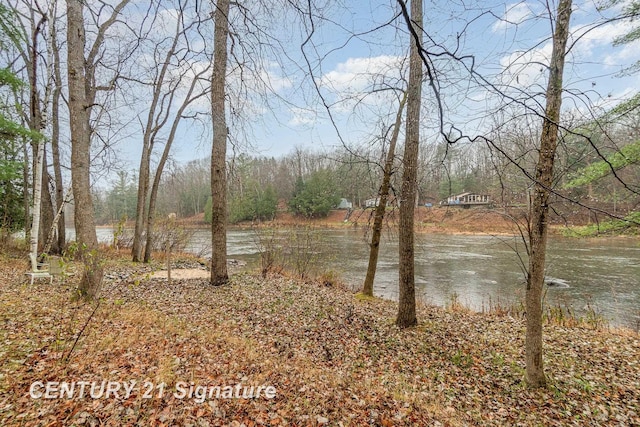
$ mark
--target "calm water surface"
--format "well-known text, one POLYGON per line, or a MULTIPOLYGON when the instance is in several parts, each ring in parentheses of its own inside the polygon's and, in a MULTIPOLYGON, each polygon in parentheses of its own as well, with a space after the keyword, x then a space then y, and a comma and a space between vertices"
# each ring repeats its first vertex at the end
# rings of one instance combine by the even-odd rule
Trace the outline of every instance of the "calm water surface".
MULTIPOLYGON (((515 237, 468 236, 416 234, 416 278, 417 292, 424 301, 444 306, 455 296, 462 303, 476 310, 486 309, 491 304, 499 303, 503 305, 524 301, 525 280, 518 253, 526 260, 523 242, 515 237)), ((558 285, 546 288, 546 304, 572 308, 580 315, 588 305, 607 318, 612 324, 638 328, 640 324, 640 240, 631 238, 567 239, 555 237, 550 240, 547 258, 547 277, 558 285)), ((349 284, 360 286, 364 280, 368 259, 368 247, 362 230, 314 230, 311 240, 313 265, 320 271, 335 270, 349 284)), ((381 245, 374 290, 377 295, 397 300, 398 254, 397 235, 384 235, 381 245)), ((228 232, 228 257, 246 260, 252 267, 259 264, 259 238, 256 232, 248 230, 233 230, 228 232)), ((210 230, 196 230, 187 250, 210 256, 210 230)), ((111 235, 110 230, 102 229, 98 231, 102 239, 108 240, 111 235)), ((288 235, 290 241, 291 231, 282 235, 288 235)))

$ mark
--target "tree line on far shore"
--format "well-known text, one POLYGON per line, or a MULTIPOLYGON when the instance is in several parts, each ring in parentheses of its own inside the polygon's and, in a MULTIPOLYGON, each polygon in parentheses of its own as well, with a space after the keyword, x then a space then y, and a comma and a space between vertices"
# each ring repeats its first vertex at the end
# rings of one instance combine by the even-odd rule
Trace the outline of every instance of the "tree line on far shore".
MULTIPOLYGON (((252 156, 242 154, 228 160, 228 206, 230 223, 254 220, 267 220, 273 217, 279 202, 283 201, 290 212, 306 217, 323 216, 344 197, 356 208, 364 208, 366 200, 377 197, 383 171, 377 146, 364 144, 347 150, 315 151, 297 148, 282 157, 252 156)), ((500 134, 501 144, 520 160, 519 166, 497 159, 495 151, 485 145, 467 143, 448 148, 445 142, 421 145, 418 175, 418 204, 437 204, 451 195, 467 192, 489 195, 494 207, 526 207, 531 187, 530 182, 518 168, 530 169, 534 162, 532 140, 524 137, 525 129, 513 129, 513 135, 500 134)), ((603 211, 625 217, 640 204, 640 195, 626 191, 614 175, 607 171, 608 164, 599 158, 595 148, 588 149, 571 138, 563 138, 558 155, 558 186, 565 189, 571 197, 603 211)), ((208 212, 210 201, 209 158, 172 165, 162 178, 162 192, 158 195, 157 209, 160 216, 176 213, 178 217, 185 218, 208 212)), ((97 221, 104 224, 135 218, 137 197, 137 172, 122 170, 104 186, 94 191, 97 221)), ((608 129, 607 139, 594 128, 593 138, 603 143, 597 147, 600 153, 619 162, 640 157, 640 143, 634 142, 640 135, 640 111, 636 110, 608 129), (604 141, 614 137, 626 156, 604 141)), ((598 214, 559 198, 557 202, 565 207, 556 211, 567 220, 595 218, 598 214)), ((618 169, 617 175, 625 182, 640 182, 640 168, 632 166, 618 169)), ((395 160, 391 183, 392 197, 399 191, 399 171, 401 163, 399 156, 395 160)))

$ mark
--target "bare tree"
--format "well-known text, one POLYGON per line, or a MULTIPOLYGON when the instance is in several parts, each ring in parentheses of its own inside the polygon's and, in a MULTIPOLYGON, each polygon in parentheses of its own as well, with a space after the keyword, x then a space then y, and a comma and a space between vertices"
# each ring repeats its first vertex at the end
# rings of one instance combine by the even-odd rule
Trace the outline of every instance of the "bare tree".
POLYGON ((540 141, 539 157, 536 168, 534 190, 530 223, 530 253, 526 292, 526 374, 529 385, 533 387, 540 387, 546 384, 543 364, 542 319, 542 290, 544 283, 545 260, 548 228, 549 202, 554 174, 554 163, 558 138, 558 127, 562 98, 562 82, 572 5, 572 0, 561 0, 558 5, 553 43, 553 48, 549 71, 549 77, 546 94, 546 108, 540 141))
POLYGON ((85 3, 80 0, 67 0, 67 53, 71 142, 72 184, 74 197, 76 238, 80 247, 79 253, 85 264, 84 274, 79 286, 80 295, 89 299, 95 299, 102 281, 103 270, 97 250, 98 244, 96 232, 90 181, 92 123, 91 122, 91 113, 95 103, 98 88, 96 84, 96 70, 106 32, 116 21, 117 17, 130 0, 122 0, 113 8, 110 16, 100 25, 87 57, 85 57, 86 36, 83 13, 85 3))
POLYGON ((51 112, 51 138, 52 164, 54 172, 56 209, 58 210, 57 231, 57 248, 59 252, 63 251, 66 245, 66 223, 64 211, 65 199, 61 164, 60 141, 60 109, 61 93, 63 85, 61 74, 60 55, 58 40, 57 28, 54 22, 50 22, 51 34, 50 33, 53 64, 53 86, 51 112))
POLYGON ((216 4, 216 9, 214 15, 214 45, 213 74, 211 80, 211 109, 213 124, 213 139, 211 155, 211 164, 212 230, 212 251, 211 284, 215 286, 224 284, 228 282, 226 254, 227 248, 226 231, 227 227, 226 178, 226 155, 228 130, 226 121, 225 100, 225 93, 227 62, 227 42, 229 31, 229 16, 230 0, 219 0, 216 4))
POLYGON ((407 99, 407 92, 404 92, 403 96, 400 102, 387 152, 383 170, 383 177, 379 192, 379 201, 375 210, 367 271, 362 291, 363 295, 373 296, 373 287, 377 265, 381 234, 386 207, 389 194, 391 178, 394 162, 396 145, 399 135, 404 107, 407 99))
POLYGON ((155 215, 158 192, 160 186, 162 174, 170 153, 171 147, 175 138, 178 126, 188 106, 200 97, 207 95, 207 90, 196 94, 193 93, 204 74, 209 73, 209 68, 205 68, 199 72, 193 77, 188 91, 184 99, 173 120, 172 126, 163 150, 162 154, 155 172, 150 194, 149 199, 149 205, 146 220, 146 230, 147 234, 144 255, 144 263, 150 262, 153 243, 153 223, 155 215))
POLYGON ((165 84, 165 77, 178 43, 182 21, 181 19, 176 19, 176 30, 171 44, 165 55, 163 60, 158 62, 157 74, 154 79, 153 84, 153 92, 143 135, 142 150, 138 174, 138 188, 136 214, 132 248, 132 257, 134 262, 138 262, 142 260, 143 243, 142 238, 147 210, 147 200, 151 162, 151 156, 155 140, 155 136, 159 131, 161 127, 164 104, 159 105, 165 84), (158 107, 161 111, 159 113, 155 112, 158 107))
POLYGON ((420 131, 420 116, 423 72, 420 51, 422 44, 423 25, 422 14, 422 0, 412 0, 410 6, 410 17, 402 0, 399 0, 409 30, 410 43, 409 72, 409 79, 407 89, 407 113, 405 127, 405 146, 402 160, 403 174, 402 180, 399 213, 399 303, 396 324, 400 329, 417 325, 415 292, 414 261, 414 217, 417 182, 417 177, 420 131))
POLYGON ((39 239, 40 235, 40 223, 42 190, 42 175, 44 159, 44 151, 45 141, 35 141, 36 148, 35 163, 34 178, 33 201, 33 213, 30 236, 30 253, 33 258, 37 257, 39 239))
MULTIPOLYGON (((163 42, 155 45, 153 54, 158 65, 153 68, 152 91, 151 100, 144 128, 141 155, 138 178, 138 192, 135 224, 132 249, 132 257, 134 262, 142 261, 142 253, 145 252, 145 259, 148 260, 143 240, 143 234, 147 230, 147 241, 150 237, 147 228, 147 217, 153 217, 153 210, 147 206, 151 171, 151 159, 156 142, 165 126, 171 119, 173 105, 180 96, 179 92, 187 79, 192 78, 188 95, 184 98, 178 114, 174 116, 171 134, 171 141, 166 141, 164 150, 168 156, 175 132, 173 128, 177 127, 186 107, 195 99, 192 95, 200 78, 209 68, 205 67, 204 71, 195 73, 193 66, 185 66, 192 61, 197 52, 193 52, 188 42, 184 43, 188 30, 200 23, 196 20, 185 26, 183 4, 179 2, 173 35, 165 40, 170 42, 168 50, 163 42)), ((161 174, 163 166, 156 169, 156 175, 161 174)), ((202 96, 206 92, 200 92, 197 97, 202 96)), ((164 167, 165 160, 160 162, 164 167)))
MULTIPOLYGON (((40 132, 43 128, 44 122, 41 102, 38 91, 38 42, 47 19, 46 13, 32 8, 30 13, 31 39, 25 47, 27 51, 22 53, 26 65, 28 69, 29 83, 29 116, 28 121, 31 131, 40 132), (40 16, 36 18, 36 11, 40 16)), ((43 241, 43 235, 46 225, 41 227, 42 219, 47 217, 46 207, 48 203, 43 203, 43 189, 45 193, 45 200, 49 195, 46 168, 46 149, 44 141, 31 141, 34 154, 33 159, 33 211, 30 240, 32 253, 36 253, 43 241)))

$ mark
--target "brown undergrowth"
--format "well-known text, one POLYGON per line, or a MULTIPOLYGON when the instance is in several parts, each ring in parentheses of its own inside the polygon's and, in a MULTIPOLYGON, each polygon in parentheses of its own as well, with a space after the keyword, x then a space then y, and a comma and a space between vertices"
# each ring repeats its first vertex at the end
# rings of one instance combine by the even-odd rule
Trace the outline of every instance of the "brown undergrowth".
POLYGON ((529 390, 523 382, 523 321, 518 318, 420 306, 418 328, 401 331, 394 326, 395 302, 356 297, 348 291, 318 282, 305 283, 281 276, 234 275, 229 286, 211 288, 205 280, 150 280, 147 272, 113 257, 107 262, 107 274, 99 306, 71 300, 74 277, 50 285, 44 280, 30 287, 23 276, 27 263, 4 256, 0 261, 0 425, 247 425, 383 425, 632 425, 640 423, 640 341, 637 334, 553 325, 545 326, 545 353, 550 386, 542 390, 529 390), (32 398, 29 391, 33 382, 103 381, 136 382, 137 386, 128 397, 56 399, 32 398), (205 386, 273 386, 277 392, 275 398, 240 399, 206 398, 203 402, 173 394, 181 383, 205 386), (149 399, 143 398, 148 385, 154 387, 149 399))

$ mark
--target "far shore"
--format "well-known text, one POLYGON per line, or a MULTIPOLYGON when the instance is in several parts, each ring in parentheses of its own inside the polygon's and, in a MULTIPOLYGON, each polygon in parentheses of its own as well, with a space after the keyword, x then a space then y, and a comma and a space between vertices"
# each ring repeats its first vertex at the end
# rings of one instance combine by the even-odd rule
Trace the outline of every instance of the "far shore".
MULTIPOLYGON (((428 208, 419 206, 416 210, 415 223, 415 229, 416 233, 434 234, 511 236, 520 234, 516 221, 522 222, 524 217, 522 211, 516 211, 505 214, 504 209, 496 209, 474 208, 469 209, 438 207, 428 208)), ((332 210, 327 217, 319 218, 305 218, 293 215, 287 212, 278 212, 275 219, 271 221, 248 221, 235 224, 229 224, 229 229, 244 230, 256 228, 309 226, 321 228, 334 229, 363 228, 370 227, 373 221, 373 209, 354 209, 350 213, 346 210, 332 210)), ((553 218, 550 229, 551 235, 560 235, 573 227, 588 225, 588 221, 580 217, 575 217, 570 219, 553 218)), ((207 229, 211 225, 204 220, 204 213, 190 217, 177 219, 177 223, 182 227, 196 229, 207 229)), ((384 227, 397 228, 398 224, 397 218, 398 210, 388 209, 384 227)), ((99 225, 98 228, 115 228, 117 223, 99 225)), ((128 229, 134 227, 134 223, 130 219, 125 225, 128 229)))

